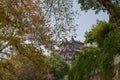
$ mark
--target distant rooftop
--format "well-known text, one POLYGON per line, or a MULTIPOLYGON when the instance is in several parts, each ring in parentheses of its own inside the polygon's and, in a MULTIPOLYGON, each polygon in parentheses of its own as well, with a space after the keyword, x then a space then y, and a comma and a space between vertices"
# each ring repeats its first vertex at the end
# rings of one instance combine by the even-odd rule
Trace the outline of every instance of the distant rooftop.
POLYGON ((57 53, 58 51, 60 55, 64 60, 68 61, 72 61, 75 60, 75 56, 81 52, 82 50, 86 48, 85 44, 81 42, 74 39, 73 36, 72 36, 70 41, 67 40, 67 39, 60 44, 58 50, 57 48, 57 53))

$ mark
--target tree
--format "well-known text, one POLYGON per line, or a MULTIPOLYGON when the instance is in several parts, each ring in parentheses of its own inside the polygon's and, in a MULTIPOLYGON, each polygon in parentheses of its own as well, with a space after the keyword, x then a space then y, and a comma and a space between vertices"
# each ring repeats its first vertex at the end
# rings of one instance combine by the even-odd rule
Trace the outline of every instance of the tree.
POLYGON ((51 68, 49 74, 53 74, 54 78, 54 80, 60 80, 64 78, 64 76, 68 74, 69 70, 69 65, 57 54, 52 55, 48 60, 48 64, 49 63, 51 68))
POLYGON ((119 39, 120 33, 118 29, 115 33, 113 26, 115 25, 110 22, 106 22, 100 21, 97 25, 93 26, 93 27, 90 31, 86 33, 86 40, 84 40, 88 43, 93 43, 93 46, 95 47, 89 47, 85 50, 82 53, 79 57, 77 61, 77 62, 72 65, 72 68, 69 75, 69 80, 86 80, 97 74, 98 75, 99 75, 101 80, 112 80, 114 74, 113 69, 114 56, 117 54, 120 54, 119 52, 120 50, 119 46, 120 48, 120 37, 119 39), (73 75, 74 74, 76 75, 73 75))
POLYGON ((96 26, 95 24, 89 32, 86 32, 85 38, 86 38, 85 42, 88 43, 95 44, 99 46, 99 47, 103 47, 105 38, 107 37, 109 33, 113 31, 113 29, 112 24, 107 22, 99 21, 96 26))
POLYGON ((82 53, 79 57, 77 61, 74 64, 73 62, 72 68, 69 75, 69 80, 87 80, 91 78, 93 76, 97 74, 98 75, 99 75, 101 80, 112 80, 114 74, 113 69, 114 56, 117 54, 120 54, 119 52, 120 50, 120 40, 119 36, 120 36, 119 22, 120 16, 119 18, 120 5, 120 1, 118 0, 79 0, 79 2, 81 5, 82 10, 86 10, 86 11, 90 9, 96 10, 96 12, 99 12, 101 10, 105 11, 107 10, 110 15, 110 17, 109 22, 101 21, 98 22, 97 25, 93 26, 93 27, 90 31, 86 33, 86 40, 84 40, 88 43, 94 43, 93 46, 96 45, 95 47, 89 47, 85 50, 82 53))
MULTIPOLYGON (((66 21, 63 26, 62 23, 60 26, 61 27, 59 30, 59 27, 50 27, 47 23, 47 21, 45 21, 46 17, 44 17, 42 10, 40 5, 43 0, 39 2, 38 0, 3 0, 5 1, 0 1, 0 43, 0 54, 1 52, 0 59, 0 75, 1 73, 0 79, 3 80, 11 79, 13 80, 17 80, 18 78, 24 80, 24 79, 29 80, 30 78, 35 79, 37 80, 39 77, 35 75, 37 74, 38 72, 41 80, 42 75, 47 73, 45 71, 48 65, 45 64, 45 60, 46 58, 43 54, 43 49, 42 51, 41 46, 43 46, 48 49, 51 50, 53 49, 53 45, 54 41, 53 38, 53 33, 57 33, 54 31, 62 32, 69 31, 72 27, 71 25, 68 29, 67 27, 65 28, 64 26, 69 25, 72 23, 72 18, 69 17, 72 13, 67 10, 67 6, 68 7, 66 4, 70 2, 58 1, 56 2, 58 3, 60 2, 57 7, 56 10, 61 6, 62 8, 63 10, 60 12, 65 11, 66 11, 66 14, 58 14, 58 16, 63 16, 60 18, 60 17, 56 19, 60 19, 57 21, 64 18, 65 17, 67 18, 62 22, 66 21), (27 70, 28 67, 34 71, 27 70), (52 33, 51 30, 54 30, 52 33), (25 75, 23 78, 23 74, 25 75), (63 4, 61 4, 61 3, 65 3, 63 4), (62 7, 63 5, 65 6, 63 7, 62 7), (28 64, 25 63, 28 62, 28 64), (25 74, 24 72, 25 70, 25 74)), ((63 74, 61 74, 60 70, 57 71, 57 69, 56 69, 57 73, 55 74, 56 76, 58 72, 61 77, 63 77, 63 74)), ((60 60, 62 64, 64 65, 68 65, 63 62, 62 61, 62 60, 60 60)), ((66 73, 66 72, 62 72, 65 73, 64 76, 66 73)), ((71 5, 68 6, 71 7, 71 5)))
POLYGON ((95 10, 97 11, 95 12, 99 12, 100 10, 104 10, 103 11, 107 10, 111 17, 113 22, 115 23, 119 21, 120 16, 117 10, 118 6, 119 8, 120 2, 119 0, 79 0, 80 5, 81 3, 81 8, 82 10, 86 10, 86 11, 90 9, 95 10))
MULTIPOLYGON (((35 47, 32 45, 31 44, 27 44, 27 45, 21 48, 24 53, 20 54, 9 55, 12 57, 3 58, 0 62, 0 72, 1 76, 0 77, 1 80, 7 80, 11 79, 14 80, 32 80, 30 79, 34 80, 38 80, 43 78, 44 76, 44 75, 48 74, 48 73, 50 69, 49 64, 47 64, 47 61, 48 57, 43 54, 42 50, 37 50, 36 47, 35 47)), ((48 79, 48 78, 49 77, 45 78, 48 79)))
POLYGON ((99 62, 98 58, 101 52, 99 51, 101 50, 92 46, 88 48, 83 51, 81 55, 79 55, 78 60, 76 62, 72 63, 72 67, 69 74, 69 80, 88 80, 91 74, 92 75, 97 71, 95 70, 99 69, 99 66, 98 68, 99 64, 96 64, 99 62))
MULTIPOLYGON (((38 71, 35 72, 39 74, 40 78, 44 72, 45 72, 43 68, 47 68, 47 66, 45 63, 45 56, 43 55, 43 51, 41 48, 41 46, 46 46, 44 47, 51 50, 52 47, 51 46, 53 42, 52 38, 52 34, 48 25, 45 24, 45 21, 38 2, 34 0, 3 0, 1 1, 0 2, 0 42, 0 75, 1 73, 0 79, 2 80, 6 80, 10 79, 14 80, 18 80, 18 76, 19 77, 23 80, 28 78, 29 79, 30 74, 27 74, 31 71, 29 69, 27 72, 26 67, 27 69, 29 65, 31 67, 29 68, 35 69, 35 67, 38 71), (14 61, 13 56, 20 56, 17 58, 26 58, 22 60, 24 61, 22 62, 18 61, 21 59, 16 60, 15 64, 14 61), (21 77, 24 72, 24 70, 26 70, 26 74, 25 72, 26 77, 25 78, 21 77), (23 62, 26 61, 28 61, 28 65, 25 65, 27 64, 23 62), (18 72, 19 74, 16 74, 17 72, 18 71, 20 71, 20 73, 18 72), (16 68, 16 65, 20 65, 18 66, 16 68)), ((31 75, 35 75, 32 72, 31 75)), ((35 71, 34 69, 33 72, 35 71)), ((36 76, 32 76, 34 77, 36 76)))
POLYGON ((27 40, 35 46, 40 49, 40 46, 43 45, 47 48, 49 49, 53 48, 51 46, 51 43, 53 43, 52 37, 52 33, 50 31, 49 25, 48 27, 45 23, 45 21, 43 15, 41 11, 41 8, 39 7, 39 3, 36 2, 38 1, 20 0, 21 1, 17 0, 16 1, 14 0, 9 1, 7 0, 3 0, 5 1, 0 1, 1 5, 0 12, 0 16, 3 17, 0 21, 1 24, 0 25, 1 29, 0 27, 0 51, 2 54, 13 53, 21 53, 22 48, 26 45, 25 42, 27 40), (9 52, 4 49, 9 48, 10 51, 9 52))
POLYGON ((42 78, 43 74, 45 74, 45 73, 47 74, 48 69, 49 71, 49 64, 46 64, 45 61, 47 58, 47 57, 38 52, 37 53, 35 52, 30 53, 29 51, 29 54, 25 56, 26 55, 17 54, 13 56, 9 59, 4 59, 1 61, 0 62, 0 72, 1 76, 0 79, 3 80, 11 80, 9 79, 14 80, 32 80, 30 79, 34 80, 38 80, 42 78))
POLYGON ((74 18, 76 13, 74 12, 72 8, 73 8, 73 0, 40 0, 41 2, 42 11, 43 11, 45 19, 51 27, 51 28, 53 32, 54 36, 56 39, 58 41, 66 37, 67 36, 74 34, 75 34, 75 30, 77 28, 75 28, 76 26, 74 22, 74 18))
POLYGON ((113 65, 112 67, 113 61, 113 54, 108 53, 104 53, 100 48, 91 46, 90 47, 84 50, 80 56, 79 54, 78 60, 72 64, 72 67, 69 74, 69 80, 87 80, 91 79, 89 80, 93 79, 94 76, 97 80, 99 78, 101 80, 112 80, 113 76, 113 65), (97 78, 96 76, 97 74, 97 78))

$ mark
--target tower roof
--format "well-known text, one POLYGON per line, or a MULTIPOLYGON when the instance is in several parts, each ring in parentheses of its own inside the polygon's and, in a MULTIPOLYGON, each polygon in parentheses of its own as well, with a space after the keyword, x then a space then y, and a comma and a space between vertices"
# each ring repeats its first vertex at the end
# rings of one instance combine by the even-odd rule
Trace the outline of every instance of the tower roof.
POLYGON ((68 61, 70 60, 74 60, 76 55, 82 51, 85 47, 85 44, 79 41, 75 40, 73 36, 72 36, 70 41, 69 42, 66 38, 59 46, 60 50, 59 49, 59 53, 63 58, 64 59, 68 61), (70 57, 71 57, 71 58, 70 59, 70 57))
POLYGON ((72 35, 70 42, 74 42, 75 41, 72 35))

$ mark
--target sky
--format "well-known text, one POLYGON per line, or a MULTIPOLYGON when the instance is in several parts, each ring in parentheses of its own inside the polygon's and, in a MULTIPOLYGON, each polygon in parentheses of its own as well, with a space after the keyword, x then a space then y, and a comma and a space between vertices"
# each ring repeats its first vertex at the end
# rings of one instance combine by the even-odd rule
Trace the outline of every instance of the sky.
POLYGON ((77 35, 75 39, 80 40, 82 42, 84 42, 85 38, 84 39, 85 33, 85 32, 90 30, 92 26, 96 24, 98 22, 95 20, 108 21, 109 17, 107 13, 103 12, 99 12, 99 14, 95 14, 95 12, 91 10, 90 10, 87 12, 82 11, 80 10, 80 6, 77 2, 77 0, 75 0, 73 8, 74 10, 78 10, 78 13, 81 15, 77 15, 75 18, 75 24, 78 24, 77 30, 76 31, 77 35))

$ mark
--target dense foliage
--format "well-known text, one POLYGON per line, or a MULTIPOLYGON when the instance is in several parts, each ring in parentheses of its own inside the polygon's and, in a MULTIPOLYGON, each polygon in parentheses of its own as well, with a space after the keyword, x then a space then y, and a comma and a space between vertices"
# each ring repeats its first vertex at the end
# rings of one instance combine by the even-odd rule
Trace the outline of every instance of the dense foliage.
MULTIPOLYGON (((67 1, 61 0, 1 0, 0 3, 0 80, 59 80, 63 79, 66 74, 68 73, 69 69, 69 68, 68 64, 61 59, 58 55, 48 56, 46 56, 42 53, 44 53, 43 48, 46 49, 45 48, 52 51, 54 47, 55 41, 56 36, 60 38, 64 36, 65 37, 68 32, 66 32, 75 29, 73 24, 74 18, 74 13, 72 12, 72 8, 73 0, 65 0, 67 1), (53 25, 48 26, 51 22, 51 20, 53 25)), ((88 32, 86 34, 86 41, 87 43, 91 43, 94 45, 82 51, 82 55, 79 56, 76 62, 73 62, 71 70, 69 74, 69 80, 85 80, 89 78, 93 75, 96 74, 100 74, 102 80, 111 80, 114 74, 113 73, 113 68, 114 56, 120 52, 120 31, 119 27, 120 27, 119 21, 120 15, 120 1, 118 0, 78 0, 81 5, 81 9, 87 11, 91 9, 96 11, 97 14, 100 10, 107 11, 110 17, 110 18, 109 22, 105 22, 101 21, 96 25, 88 32)))
POLYGON ((69 74, 69 80, 86 80, 92 78, 92 76, 97 75, 99 75, 100 79, 103 80, 112 80, 112 79, 114 76, 113 67, 114 61, 114 57, 116 54, 120 54, 119 52, 120 50, 120 40, 119 35, 120 37, 120 33, 119 29, 115 30, 114 27, 114 26, 118 26, 119 28, 118 22, 117 25, 113 23, 109 22, 103 22, 99 21, 97 25, 93 26, 93 27, 88 33, 87 31, 85 38, 86 36, 86 43, 90 43, 95 47, 89 47, 83 51, 81 55, 79 57, 77 61, 78 62, 76 62, 72 64, 72 68, 69 74))
POLYGON ((72 69, 70 71, 69 76, 69 80, 87 80, 91 78, 91 80, 93 76, 99 74, 97 75, 101 76, 101 80, 112 80, 113 73, 112 72, 113 56, 113 55, 108 53, 104 53, 100 50, 102 49, 97 48, 92 46, 93 47, 90 47, 82 52, 82 55, 80 55, 76 63, 75 61, 72 65, 72 69))
MULTIPOLYGON (((28 51, 28 53, 26 53, 26 55, 19 54, 13 55, 9 58, 11 59, 2 59, 0 62, 0 75, 1 73, 0 79, 3 80, 28 80, 33 79, 31 80, 36 80, 40 79, 40 78, 43 73, 45 68, 49 69, 45 63, 45 58, 47 58, 43 55, 42 54, 41 52, 35 51, 33 47, 32 46, 33 50, 32 48, 33 52, 31 52, 33 53, 29 52, 29 49, 25 51, 28 51)), ((25 49, 27 49, 26 47, 25 49)))
POLYGON ((99 47, 103 47, 104 43, 103 43, 105 39, 108 35, 110 31, 113 31, 112 24, 106 22, 102 22, 100 20, 96 26, 93 26, 93 27, 90 32, 86 32, 86 37, 85 35, 86 39, 85 42, 88 43, 95 44, 99 46, 99 47))
MULTIPOLYGON (((120 28, 119 21, 119 14, 120 8, 119 10, 120 5, 120 1, 118 0, 84 0, 79 0, 79 2, 81 5, 82 10, 86 10, 86 11, 90 9, 96 10, 96 12, 99 12, 101 10, 106 10, 110 14, 110 18, 109 22, 98 21, 97 25, 93 26, 93 28, 88 32, 86 32, 86 37, 85 35, 86 41, 85 39, 86 43, 90 43, 94 46, 91 47, 91 46, 84 50, 80 56, 79 57, 77 61, 72 64, 72 67, 69 74, 69 80, 86 80, 90 79, 92 80, 95 75, 99 77, 100 79, 101 80, 112 80, 112 79, 115 75, 113 71, 114 65, 114 57, 116 54, 120 54, 119 51, 120 53, 120 31, 119 26, 120 28)), ((96 78, 97 80, 97 77, 96 78)))
POLYGON ((61 55, 56 54, 52 55, 48 60, 50 60, 48 62, 50 65, 51 69, 50 70, 50 74, 53 74, 54 78, 54 80, 63 80, 65 75, 67 75, 69 71, 69 67, 68 63, 65 62, 60 56, 61 55))
POLYGON ((43 12, 40 6, 41 2, 37 0, 1 0, 0 3, 0 80, 39 80, 43 78, 43 77, 47 77, 48 80, 49 78, 48 74, 50 67, 49 69, 49 64, 46 64, 46 60, 49 58, 42 53, 44 53, 43 48, 44 46, 44 49, 53 50, 53 43, 55 42, 53 39, 53 32, 50 30, 52 30, 50 26, 48 26, 47 22, 46 22, 44 17, 43 12))

